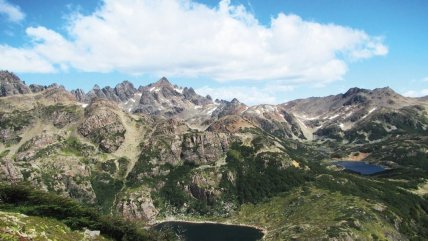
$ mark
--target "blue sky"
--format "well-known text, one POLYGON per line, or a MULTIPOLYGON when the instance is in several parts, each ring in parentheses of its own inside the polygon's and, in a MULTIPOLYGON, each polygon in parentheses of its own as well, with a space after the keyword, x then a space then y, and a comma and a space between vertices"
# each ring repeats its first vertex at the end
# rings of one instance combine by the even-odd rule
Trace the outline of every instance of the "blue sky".
POLYGON ((341 93, 352 87, 373 88, 388 86, 407 96, 420 96, 428 94, 428 2, 424 0, 269 0, 193 1, 187 0, 175 1, 171 0, 143 1, 135 0, 73 1, 51 0, 38 1, 18 0, 0 0, 0 69, 7 69, 15 72, 28 83, 48 84, 57 82, 69 89, 82 88, 87 91, 95 84, 112 86, 126 79, 137 85, 145 85, 165 76, 177 85, 193 87, 202 94, 210 94, 214 97, 228 99, 235 97, 248 104, 267 103, 281 103, 292 99, 341 93))

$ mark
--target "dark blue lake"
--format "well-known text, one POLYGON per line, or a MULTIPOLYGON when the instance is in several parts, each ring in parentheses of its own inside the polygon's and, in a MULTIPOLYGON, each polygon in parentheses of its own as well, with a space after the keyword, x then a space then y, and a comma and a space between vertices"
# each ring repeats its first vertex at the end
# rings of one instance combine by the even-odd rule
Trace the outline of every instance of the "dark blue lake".
POLYGON ((155 230, 169 229, 173 230, 177 234, 184 238, 185 241, 254 241, 261 240, 263 236, 262 231, 255 228, 243 226, 231 225, 218 224, 206 223, 198 223, 176 222, 164 222, 154 226, 155 230))
POLYGON ((358 173, 362 175, 369 175, 377 173, 386 170, 382 167, 377 165, 369 164, 364 162, 358 161, 339 161, 334 163, 335 165, 340 166, 350 171, 358 173))

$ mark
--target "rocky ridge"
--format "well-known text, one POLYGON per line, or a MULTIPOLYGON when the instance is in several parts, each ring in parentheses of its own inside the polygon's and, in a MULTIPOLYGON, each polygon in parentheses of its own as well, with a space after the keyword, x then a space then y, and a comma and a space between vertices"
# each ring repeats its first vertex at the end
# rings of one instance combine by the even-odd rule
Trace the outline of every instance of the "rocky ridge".
MULTIPOLYGON (((387 142, 393 140, 397 148, 410 143, 416 137, 422 143, 411 147, 413 151, 406 154, 399 153, 387 158, 368 154, 366 159, 390 167, 408 168, 409 163, 396 161, 409 155, 420 157, 426 152, 423 136, 428 135, 427 103, 424 99, 406 98, 387 88, 369 90, 354 88, 345 93, 332 96, 297 100, 282 104, 248 106, 236 99, 231 101, 217 100, 199 95, 191 88, 183 88, 173 85, 165 77, 155 83, 137 88, 126 81, 114 87, 96 88, 85 94, 83 90, 67 91, 59 85, 21 87, 25 84, 15 76, 7 73, 1 83, 7 83, 7 95, 0 99, 0 179, 6 182, 27 182, 36 187, 100 207, 103 212, 122 216, 130 220, 152 222, 170 215, 206 215, 231 217, 243 203, 260 201, 252 198, 262 195, 269 200, 271 196, 292 187, 280 185, 318 178, 310 175, 318 169, 310 162, 334 155, 363 151, 370 152, 375 144, 378 150, 387 150, 387 142), (255 191, 248 187, 262 188, 255 191)), ((303 234, 316 229, 300 225, 303 234)), ((332 220, 341 227, 349 228, 354 222, 340 226, 342 221, 332 220)), ((331 177, 335 184, 349 181, 331 177)), ((388 224, 389 230, 395 234, 399 230, 388 224)), ((376 216, 377 225, 382 226, 382 220, 376 216)), ((356 222, 368 221, 358 216, 356 222)), ((297 236, 300 231, 289 227, 297 236)), ((289 200, 293 205, 299 201, 289 200)))

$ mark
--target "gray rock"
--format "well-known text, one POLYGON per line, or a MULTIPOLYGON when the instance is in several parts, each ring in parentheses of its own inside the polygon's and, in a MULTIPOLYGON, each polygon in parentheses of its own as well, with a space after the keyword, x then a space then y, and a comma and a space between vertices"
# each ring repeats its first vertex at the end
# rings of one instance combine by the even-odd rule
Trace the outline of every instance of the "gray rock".
POLYGON ((0 97, 15 95, 20 94, 26 94, 31 93, 31 91, 29 87, 25 85, 25 83, 20 80, 19 77, 12 73, 7 71, 0 71, 0 97))

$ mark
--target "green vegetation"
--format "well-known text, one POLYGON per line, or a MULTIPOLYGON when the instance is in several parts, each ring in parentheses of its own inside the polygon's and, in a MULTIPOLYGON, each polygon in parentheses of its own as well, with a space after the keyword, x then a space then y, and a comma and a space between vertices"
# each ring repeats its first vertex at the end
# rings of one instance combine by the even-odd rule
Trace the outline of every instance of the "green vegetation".
POLYGON ((9 154, 10 150, 7 149, 3 151, 0 153, 0 159, 1 159, 9 154))
POLYGON ((278 153, 271 153, 267 155, 256 155, 253 148, 236 143, 232 145, 230 152, 229 150, 226 160, 229 170, 233 170, 236 174, 236 181, 235 186, 231 185, 232 183, 223 182, 223 187, 227 193, 237 197, 239 203, 248 203, 246 202, 256 203, 273 196, 279 193, 287 191, 294 187, 298 186, 310 180, 310 177, 302 170, 294 168, 282 168, 280 159, 278 153), (235 191, 235 195, 231 194, 235 191))
POLYGON ((300 188, 295 188, 263 202, 256 204, 243 204, 237 213, 229 219, 234 222, 252 224, 269 230, 264 239, 268 241, 281 240, 313 240, 315 236, 317 240, 323 240, 336 239, 343 240, 347 238, 351 240, 373 240, 375 236, 380 240, 387 240, 389 235, 396 237, 398 239, 402 238, 388 218, 396 218, 396 216, 388 211, 379 203, 368 201, 363 198, 343 194, 318 188, 311 185, 307 185, 300 188))
POLYGON ((117 174, 120 178, 124 178, 126 174, 129 163, 129 160, 127 158, 123 157, 119 158, 118 161, 119 169, 117 174))
POLYGON ((116 164, 114 159, 111 159, 101 163, 101 169, 105 172, 110 173, 108 174, 114 175, 116 173, 117 169, 116 164))
POLYGON ((412 240, 423 240, 419 237, 428 237, 428 200, 427 200, 400 188, 393 182, 379 180, 374 180, 356 175, 354 175, 343 173, 336 173, 333 175, 320 175, 314 184, 318 187, 332 191, 337 191, 344 195, 355 196, 385 204, 396 214, 404 220, 400 224, 400 232, 407 235, 412 240))
POLYGON ((159 195, 170 204, 180 209, 189 198, 189 195, 185 193, 183 189, 180 185, 180 182, 184 183, 185 181, 189 182, 190 176, 190 171, 192 168, 192 166, 188 164, 184 164, 184 165, 172 168, 169 174, 166 178, 166 182, 164 186, 159 190, 159 195))
POLYGON ((70 136, 63 142, 62 151, 65 154, 79 156, 87 156, 95 151, 95 147, 87 145, 83 143, 75 136, 70 136))
POLYGON ((63 113, 76 115, 76 114, 81 112, 82 111, 80 107, 76 105, 72 105, 54 104, 56 105, 52 105, 44 106, 41 111, 41 116, 44 117, 48 117, 52 115, 56 112, 61 112, 63 113))
POLYGON ((98 204, 102 209, 103 213, 108 213, 113 205, 114 199, 117 193, 121 190, 123 186, 123 182, 112 177, 110 174, 102 172, 97 172, 92 175, 91 183, 96 195, 98 204))
MULTIPOLYGON (((79 230, 72 230, 62 222, 52 218, 32 216, 28 216, 14 212, 4 212, 0 211, 0 240, 5 241, 9 241, 32 240, 36 241, 55 240, 73 241, 78 240, 84 240, 85 236, 84 232, 79 230)), ((110 240, 102 236, 97 236, 91 239, 97 241, 110 240)))
POLYGON ((14 131, 14 132, 22 130, 26 126, 30 125, 33 118, 29 111, 20 111, 16 110, 10 113, 0 113, 0 129, 10 129, 14 131))
POLYGON ((10 185, 0 184, 0 210, 5 210, 9 212, 19 212, 27 215, 52 218, 59 220, 73 230, 81 230, 85 228, 92 230, 100 230, 102 235, 109 237, 115 240, 129 241, 148 240, 174 240, 170 234, 166 233, 161 234, 154 231, 150 231, 137 227, 137 225, 123 220, 117 217, 101 216, 97 210, 85 207, 72 200, 49 193, 33 190, 27 185, 10 185))

